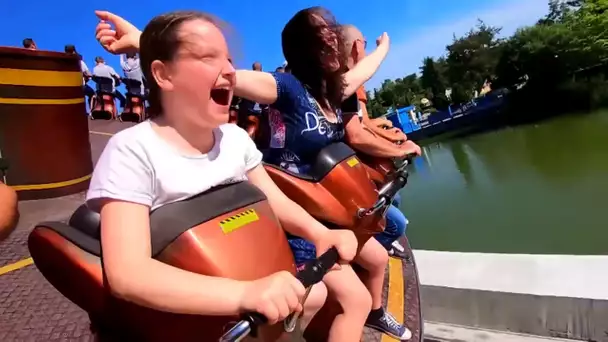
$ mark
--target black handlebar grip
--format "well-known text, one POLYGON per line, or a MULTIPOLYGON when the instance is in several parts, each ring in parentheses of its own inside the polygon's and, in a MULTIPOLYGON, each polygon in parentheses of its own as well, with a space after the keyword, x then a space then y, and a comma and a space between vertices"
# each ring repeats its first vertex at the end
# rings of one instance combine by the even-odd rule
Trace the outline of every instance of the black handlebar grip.
MULTIPOLYGON (((316 259, 306 263, 304 269, 296 274, 296 278, 302 283, 304 287, 309 287, 321 281, 323 277, 339 260, 339 254, 336 248, 333 247, 316 259)), ((253 312, 249 313, 243 314, 241 319, 249 322, 251 330, 250 335, 255 338, 257 334, 257 327, 267 323, 267 318, 259 313, 253 312)))
POLYGON ((410 153, 408 154, 407 154, 405 158, 408 162, 409 163, 410 163, 414 160, 413 159, 417 157, 417 154, 415 153, 410 153))
POLYGON ((407 181, 407 176, 402 174, 396 174, 394 178, 381 189, 380 196, 384 196, 388 198, 388 199, 392 199, 398 192, 400 190, 406 185, 407 181))
POLYGON ((296 278, 302 283, 304 287, 308 287, 313 285, 321 281, 325 274, 338 262, 339 258, 339 254, 336 248, 332 247, 316 259, 310 261, 306 263, 303 269, 296 274, 296 278))
POLYGON ((253 328, 267 323, 267 318, 263 315, 259 313, 255 312, 253 313, 249 313, 245 315, 244 315, 243 319, 247 320, 253 328))

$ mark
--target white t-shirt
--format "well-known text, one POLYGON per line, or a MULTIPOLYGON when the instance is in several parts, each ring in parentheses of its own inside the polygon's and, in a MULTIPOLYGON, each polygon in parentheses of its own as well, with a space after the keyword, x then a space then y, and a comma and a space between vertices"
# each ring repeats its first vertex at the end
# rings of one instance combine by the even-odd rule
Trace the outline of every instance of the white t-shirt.
MULTIPOLYGON (((81 70, 83 73, 84 74, 85 72, 89 72, 89 70, 86 64, 83 60, 80 60, 80 64, 81 70)), ((86 84, 86 80, 84 76, 83 77, 83 85, 86 84)))
POLYGON ((95 199, 108 198, 133 202, 148 206, 153 210, 164 205, 192 197, 218 185, 247 180, 246 173, 261 163, 262 155, 246 132, 235 124, 224 124, 214 130, 215 144, 209 153, 196 156, 184 155, 160 137, 153 129, 150 121, 145 121, 139 124, 124 130, 113 136, 106 146, 95 168, 87 195, 87 203, 92 210, 99 211, 95 199))

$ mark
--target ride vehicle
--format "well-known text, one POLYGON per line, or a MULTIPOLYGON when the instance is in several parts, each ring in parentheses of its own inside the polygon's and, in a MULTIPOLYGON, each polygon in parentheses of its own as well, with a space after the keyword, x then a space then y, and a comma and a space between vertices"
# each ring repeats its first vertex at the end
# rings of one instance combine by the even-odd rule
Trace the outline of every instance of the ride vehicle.
MULTIPOLYGON (((384 216, 395 195, 406 185, 408 176, 407 169, 410 159, 405 160, 403 164, 391 174, 388 180, 379 189, 368 174, 368 169, 349 146, 343 143, 336 143, 323 148, 308 174, 297 174, 273 165, 265 165, 265 169, 280 189, 314 217, 329 227, 353 230, 360 245, 384 230, 385 221, 384 216)), ((305 338, 310 341, 323 341, 327 339, 330 326, 341 309, 339 304, 330 296, 323 307, 313 319, 305 333, 305 338)), ((365 272, 357 272, 361 278, 366 277, 365 272)), ((421 327, 412 327, 414 331, 421 331, 421 327)))
MULTIPOLYGON (((213 317, 170 314, 145 308, 113 297, 104 280, 100 246, 100 216, 83 205, 72 216, 67 223, 47 222, 38 224, 29 236, 28 247, 36 265, 48 281, 66 297, 88 312, 93 326, 106 331, 119 331, 133 340, 164 341, 216 340, 225 333, 221 341, 236 341, 252 331, 264 342, 276 341, 281 329, 292 332, 296 318, 284 321, 283 325, 263 326, 264 318, 253 314, 226 332, 237 317, 213 317)), ((167 205, 153 211, 150 216, 153 257, 162 262, 196 273, 245 280, 257 279, 282 270, 295 273, 294 261, 284 233, 262 193, 247 182, 215 188, 188 200, 167 205)), ((330 226, 352 229, 361 242, 383 229, 384 209, 405 182, 403 177, 393 178, 379 192, 353 151, 346 144, 339 143, 327 147, 320 152, 309 175, 297 175, 266 164, 265 169, 279 186, 313 215, 330 226)), ((308 341, 325 341, 330 325, 340 305, 335 302, 329 300, 304 333, 308 341)), ((325 273, 337 260, 337 252, 333 249, 309 265, 297 276, 306 286, 320 281, 325 273)))
MULTIPOLYGON (((107 336, 124 340, 170 341, 238 341, 251 333, 264 342, 276 341, 282 331, 295 326, 297 316, 282 325, 264 326, 265 318, 256 313, 247 314, 236 324, 238 317, 215 317, 166 313, 146 308, 114 297, 104 279, 100 239, 100 215, 82 204, 67 222, 44 222, 37 225, 28 237, 28 246, 35 265, 49 282, 61 293, 88 313, 94 330, 102 333, 115 331, 121 336, 107 336)), ((284 233, 265 196, 260 190, 246 181, 214 188, 190 199, 164 206, 150 213, 152 254, 157 260, 182 269, 201 274, 243 280, 255 280, 283 270, 295 273, 295 264, 284 233)), ((296 275, 307 287, 319 281, 338 259, 337 251, 333 248, 296 275)))
POLYGON ((146 119, 145 96, 141 81, 128 78, 122 78, 121 80, 124 85, 125 83, 126 91, 126 97, 125 106, 122 112, 119 116, 119 120, 122 122, 132 122, 139 123, 146 119))
MULTIPOLYGON (((314 217, 329 227, 354 230, 360 245, 364 243, 371 237, 384 229, 384 215, 394 196, 407 184, 408 172, 407 168, 410 164, 413 156, 402 158, 378 158, 354 151, 344 143, 339 143, 328 146, 321 151, 309 174, 297 174, 273 165, 265 164, 265 169, 280 189, 314 217)), ((406 280, 405 293, 406 301, 404 309, 405 322, 413 337, 410 341, 423 341, 423 323, 420 303, 419 282, 416 264, 408 239, 404 236, 401 242, 409 258, 404 260, 406 280)), ((310 324, 305 333, 306 339, 310 341, 327 341, 327 334, 334 318, 341 310, 338 303, 329 298, 327 302, 310 324)), ((248 127, 255 142, 264 141, 261 126, 248 127)), ((365 272, 358 271, 359 277, 365 277, 365 272)), ((263 150, 265 146, 258 145, 258 149, 263 150)))
POLYGON ((97 89, 91 98, 90 109, 91 107, 90 119, 95 120, 99 119, 106 120, 112 120, 116 118, 117 114, 117 107, 115 103, 114 86, 115 79, 106 77, 92 76, 92 80, 97 84, 97 89))

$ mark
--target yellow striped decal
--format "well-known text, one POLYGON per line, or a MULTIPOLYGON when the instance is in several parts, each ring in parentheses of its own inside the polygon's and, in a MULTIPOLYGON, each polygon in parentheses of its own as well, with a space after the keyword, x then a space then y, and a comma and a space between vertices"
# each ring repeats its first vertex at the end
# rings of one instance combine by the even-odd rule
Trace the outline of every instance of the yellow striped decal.
POLYGON ((73 104, 84 103, 84 96, 83 98, 63 99, 32 99, 10 98, 0 98, 0 104, 7 104, 30 105, 64 105, 73 104))
POLYGON ((0 84, 7 85, 37 86, 44 87, 71 87, 82 86, 82 72, 73 71, 58 71, 36 70, 17 69, 5 68, 0 68, 0 84))
POLYGON ((355 157, 352 158, 347 161, 347 164, 351 167, 353 167, 357 165, 358 163, 359 165, 359 160, 355 157))
POLYGON ((44 190, 65 187, 73 185, 89 180, 93 176, 90 174, 76 179, 65 181, 60 182, 43 184, 21 185, 9 185, 16 191, 39 190, 44 190))
POLYGON ((254 209, 250 209, 233 216, 232 216, 221 221, 219 224, 223 232, 226 234, 230 233, 248 224, 259 220, 259 217, 257 213, 254 209))
MULTIPOLYGON (((404 261, 399 259, 390 257, 389 260, 389 286, 387 298, 388 299, 387 310, 399 323, 403 324, 403 320, 405 303, 404 285, 403 266, 404 261)), ((383 333, 381 342, 385 342, 394 341, 396 340, 383 333)))

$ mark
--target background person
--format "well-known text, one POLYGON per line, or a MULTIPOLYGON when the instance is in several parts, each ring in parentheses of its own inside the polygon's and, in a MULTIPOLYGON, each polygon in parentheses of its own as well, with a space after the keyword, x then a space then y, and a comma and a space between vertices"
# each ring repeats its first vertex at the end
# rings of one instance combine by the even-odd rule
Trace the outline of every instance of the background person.
POLYGON ((36 50, 37 50, 37 48, 36 44, 32 38, 25 38, 24 40, 23 38, 22 44, 25 49, 36 50))
MULTIPOLYGON (((112 92, 116 98, 119 102, 121 108, 125 108, 124 107, 126 100, 123 94, 116 89, 116 85, 120 82, 120 77, 111 66, 107 65, 102 57, 99 56, 95 58, 96 65, 93 69, 93 76, 104 77, 109 78, 113 80, 112 85, 112 92)), ((97 84, 97 91, 101 90, 99 84, 97 84)))
MULTIPOLYGON (((420 147, 409 140, 402 145, 398 145, 376 134, 365 124, 364 119, 367 115, 364 96, 365 92, 362 85, 357 92, 357 103, 354 108, 346 109, 345 118, 346 138, 350 145, 355 149, 372 156, 386 158, 400 158, 412 153, 421 154, 420 147)), ((391 256, 406 258, 405 249, 397 240, 404 235, 407 227, 407 220, 398 207, 400 203, 400 197, 398 193, 386 213, 386 223, 385 230, 381 233, 376 235, 376 239, 385 247, 391 256)), ((366 40, 358 29, 352 25, 344 25, 343 29, 345 49, 347 56, 347 65, 350 70, 361 60, 365 57, 366 40)))
POLYGON ((95 93, 93 89, 86 83, 92 76, 88 68, 81 55, 77 53, 75 46, 71 44, 67 44, 64 48, 65 53, 70 54, 77 54, 80 61, 80 67, 83 74, 83 91, 87 99, 87 103, 91 104, 90 103, 92 98, 95 93))
MULTIPOLYGON (((384 138, 394 142, 407 140, 406 136, 402 131, 397 128, 384 129, 382 126, 392 127, 392 123, 388 120, 383 118, 370 119, 366 109, 367 97, 364 86, 361 86, 357 91, 357 96, 361 104, 361 113, 360 113, 363 124, 374 133, 384 138)), ((366 53, 367 41, 356 27, 352 25, 343 25, 342 27, 345 38, 346 50, 349 51, 349 58, 352 58, 352 63, 356 64, 365 57, 366 53)))
POLYGON ((130 52, 128 53, 120 55, 120 61, 125 77, 125 78, 135 80, 141 82, 141 94, 145 96, 145 84, 143 74, 140 65, 140 59, 138 54, 134 52, 130 52))

